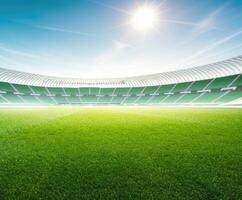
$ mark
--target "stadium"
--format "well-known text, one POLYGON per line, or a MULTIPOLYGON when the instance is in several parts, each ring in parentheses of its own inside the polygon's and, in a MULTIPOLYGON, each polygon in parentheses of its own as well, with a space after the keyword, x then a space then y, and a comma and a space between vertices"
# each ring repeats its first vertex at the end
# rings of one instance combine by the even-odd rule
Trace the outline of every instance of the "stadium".
POLYGON ((1 2, 0 13, 0 23, 2 30, 0 37, 0 200, 57 199, 109 200, 159 200, 190 200, 198 199, 219 200, 224 199, 239 200, 242 196, 242 109, 242 37, 241 2, 236 0, 230 2, 194 1, 151 1, 147 0, 133 1, 128 0, 120 1, 89 0, 77 1, 24 1, 11 0, 1 2))
POLYGON ((228 60, 188 69, 145 76, 114 79, 95 79, 91 80, 85 79, 63 78, 45 76, 2 69, 0 71, 0 82, 1 104, 4 105, 82 105, 159 105, 205 105, 209 105, 240 106, 242 103, 241 99, 242 95, 242 55, 228 60))

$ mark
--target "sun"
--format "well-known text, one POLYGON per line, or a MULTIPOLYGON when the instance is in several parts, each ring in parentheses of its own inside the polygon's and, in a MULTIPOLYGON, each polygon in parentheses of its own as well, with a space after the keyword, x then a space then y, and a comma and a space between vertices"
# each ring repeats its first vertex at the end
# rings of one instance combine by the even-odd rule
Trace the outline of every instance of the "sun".
POLYGON ((143 32, 146 32, 157 27, 159 18, 159 14, 156 8, 157 7, 155 7, 151 5, 142 5, 144 6, 140 6, 136 11, 135 10, 131 16, 131 25, 135 30, 143 32))

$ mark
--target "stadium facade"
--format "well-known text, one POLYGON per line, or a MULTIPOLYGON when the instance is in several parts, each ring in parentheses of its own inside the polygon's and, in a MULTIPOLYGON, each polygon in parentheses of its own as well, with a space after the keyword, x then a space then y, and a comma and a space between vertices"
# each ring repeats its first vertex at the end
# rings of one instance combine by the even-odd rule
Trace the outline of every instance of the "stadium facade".
POLYGON ((0 105, 90 105, 175 105, 242 105, 242 56, 238 56, 227 60, 206 65, 187 69, 150 75, 124 78, 100 79, 88 79, 68 78, 54 77, 22 72, 0 68, 0 105))

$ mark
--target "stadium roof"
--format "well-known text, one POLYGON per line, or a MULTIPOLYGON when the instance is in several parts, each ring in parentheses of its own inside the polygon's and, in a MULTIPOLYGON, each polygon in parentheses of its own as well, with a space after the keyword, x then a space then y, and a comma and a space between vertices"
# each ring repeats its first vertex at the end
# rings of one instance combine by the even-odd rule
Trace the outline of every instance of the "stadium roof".
POLYGON ((206 65, 180 70, 162 73, 149 75, 123 78, 99 79, 92 79, 70 78, 66 78, 40 75, 31 73, 22 72, 6 69, 0 68, 0 82, 9 82, 19 84, 38 86, 59 87, 131 87, 148 86, 188 82, 199 80, 209 79, 226 76, 238 74, 242 74, 242 55, 237 57, 222 61, 206 65))

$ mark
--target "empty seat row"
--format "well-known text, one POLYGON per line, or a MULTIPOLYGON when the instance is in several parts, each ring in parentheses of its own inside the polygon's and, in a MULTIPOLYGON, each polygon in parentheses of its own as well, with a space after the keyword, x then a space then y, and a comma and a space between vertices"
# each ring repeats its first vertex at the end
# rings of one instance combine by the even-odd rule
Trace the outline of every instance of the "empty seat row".
POLYGON ((7 103, 47 104, 64 104, 87 103, 102 103, 135 104, 157 104, 178 103, 182 104, 187 103, 225 103, 241 97, 242 93, 240 89, 235 91, 234 90, 222 91, 221 88, 236 87, 242 88, 242 75, 234 75, 232 76, 222 77, 214 79, 204 80, 174 84, 170 84, 157 86, 137 87, 115 88, 101 88, 93 87, 73 88, 51 87, 46 87, 22 85, 13 83, 0 82, 0 104, 7 103), (204 93, 197 93, 201 90, 206 90, 212 90, 212 92, 204 93))

